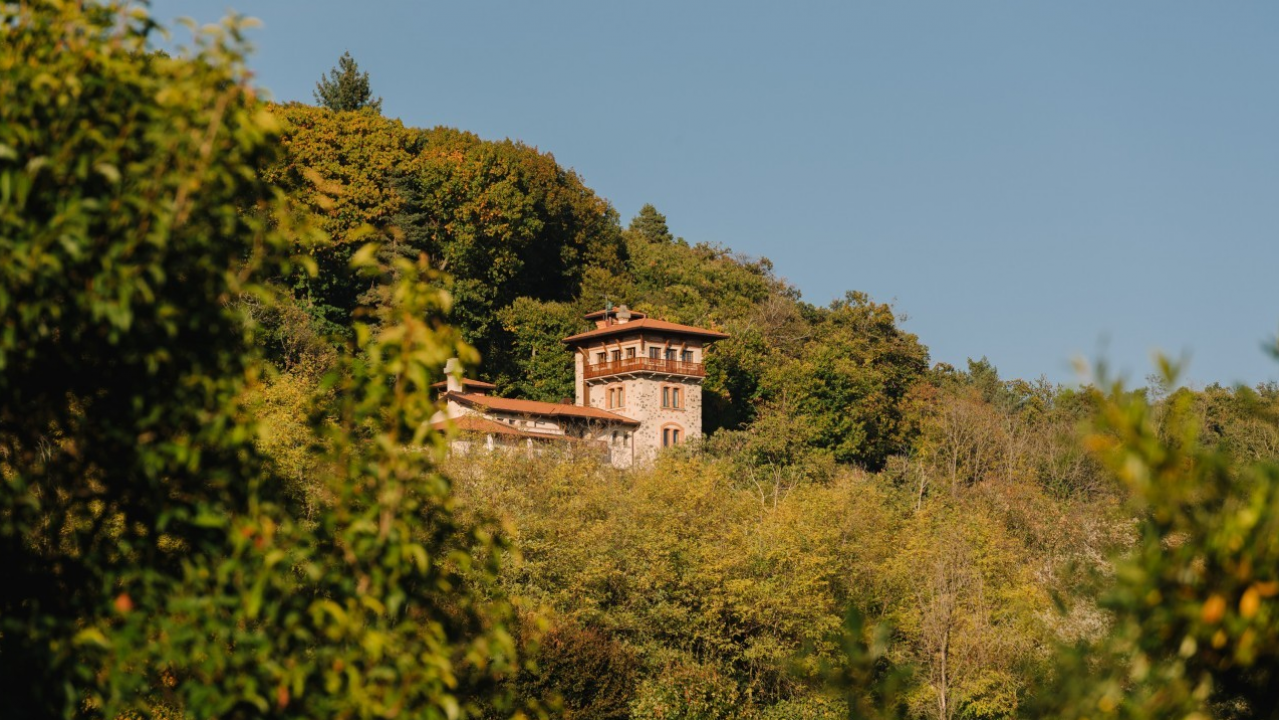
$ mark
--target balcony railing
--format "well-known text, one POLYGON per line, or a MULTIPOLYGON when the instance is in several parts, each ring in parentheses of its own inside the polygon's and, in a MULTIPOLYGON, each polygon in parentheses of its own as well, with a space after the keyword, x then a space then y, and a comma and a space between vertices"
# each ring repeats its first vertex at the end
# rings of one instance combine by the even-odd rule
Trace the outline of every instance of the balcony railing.
POLYGON ((585 378, 590 379, 604 376, 638 372, 652 372, 699 377, 705 377, 705 371, 703 365, 699 363, 640 357, 600 363, 587 364, 584 370, 585 378))

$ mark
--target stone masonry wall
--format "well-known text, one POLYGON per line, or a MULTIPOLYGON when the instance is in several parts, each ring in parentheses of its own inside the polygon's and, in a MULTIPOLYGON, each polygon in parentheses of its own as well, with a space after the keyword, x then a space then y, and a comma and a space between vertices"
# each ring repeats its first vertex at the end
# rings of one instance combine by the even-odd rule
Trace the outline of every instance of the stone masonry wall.
POLYGON ((662 448, 662 428, 676 427, 681 430, 681 444, 701 436, 702 388, 695 378, 661 378, 644 376, 628 378, 624 380, 594 384, 587 388, 591 406, 612 411, 641 423, 640 427, 634 430, 635 458, 637 462, 650 463, 662 448), (681 408, 663 408, 661 404, 663 386, 680 388, 683 397, 681 408), (625 386, 625 400, 623 408, 606 408, 607 389, 619 385, 625 386))

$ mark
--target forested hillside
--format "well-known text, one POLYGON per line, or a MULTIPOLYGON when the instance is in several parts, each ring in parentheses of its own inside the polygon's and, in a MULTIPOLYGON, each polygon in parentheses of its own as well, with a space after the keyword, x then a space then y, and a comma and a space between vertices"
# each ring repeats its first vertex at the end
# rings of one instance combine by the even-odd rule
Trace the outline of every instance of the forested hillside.
POLYGON ((415 130, 370 111, 340 113, 294 104, 273 109, 286 122, 285 158, 264 172, 307 206, 331 239, 311 251, 320 272, 295 281, 296 295, 322 333, 338 334, 369 303, 370 282, 350 267, 349 260, 366 241, 380 239, 385 256, 425 257, 448 277, 454 304, 449 318, 480 353, 477 377, 498 383, 498 393, 554 402, 572 395, 572 356, 559 340, 588 327, 581 315, 611 301, 676 322, 719 328, 732 335, 709 359, 707 428, 749 431, 741 439, 752 454, 790 464, 812 450, 831 460, 879 469, 891 454, 905 451, 914 433, 909 394, 928 369, 927 349, 897 326, 893 309, 856 292, 826 307, 801 302, 798 291, 773 274, 770 262, 673 237, 662 214, 649 205, 623 230, 613 208, 547 154, 513 141, 491 142, 451 129, 415 130))
POLYGON ((628 220, 547 151, 449 128, 418 129, 384 116, 349 56, 316 95, 331 107, 264 103, 249 81, 238 22, 207 32, 191 59, 155 52, 145 11, 40 1, 0 9, 0 301, 0 608, 0 689, 15 717, 346 717, 814 720, 842 718, 1275 718, 1277 714, 1277 387, 1183 388, 1167 363, 1148 388, 1126 388, 1104 374, 1078 387, 1003 376, 984 358, 960 368, 931 363, 925 343, 901 328, 896 310, 854 289, 830 304, 811 305, 764 260, 681 238, 652 205, 628 220), (572 358, 561 342, 607 301, 730 334, 707 354, 704 441, 667 450, 653 467, 620 471, 577 453, 447 455, 429 388, 453 355, 503 395, 553 401, 573 395, 572 358))
POLYGON ((926 345, 900 328, 894 310, 854 290, 826 307, 809 304, 767 262, 676 237, 657 208, 646 206, 623 228, 611 206, 548 154, 513 141, 491 142, 448 128, 416 130, 368 111, 346 113, 292 104, 272 110, 287 122, 285 160, 266 172, 305 204, 333 239, 315 253, 321 272, 294 285, 300 306, 322 327, 341 328, 367 304, 367 281, 348 269, 348 258, 373 237, 387 255, 424 256, 451 279, 452 321, 479 353, 477 376, 497 383, 500 394, 553 401, 572 396, 572 359, 559 339, 587 328, 581 316, 610 300, 669 320, 717 328, 732 335, 708 356, 706 443, 665 458, 656 468, 623 473, 576 458, 454 457, 447 467, 465 512, 502 519, 517 550, 500 581, 526 611, 522 634, 536 664, 510 681, 525 701, 559 698, 567 717, 842 717, 847 706, 827 675, 842 659, 840 636, 850 607, 891 631, 878 667, 903 669, 894 707, 910 718, 1018 717, 1052 694, 1061 647, 1102 641, 1115 619, 1104 598, 1117 581, 1111 560, 1142 541, 1129 491, 1082 440, 1084 427, 1115 403, 1143 402, 1160 437, 1183 439, 1178 422, 1196 430, 1195 446, 1220 448, 1233 465, 1275 459, 1276 388, 1118 392, 1004 378, 983 358, 962 369, 930 365, 926 345))

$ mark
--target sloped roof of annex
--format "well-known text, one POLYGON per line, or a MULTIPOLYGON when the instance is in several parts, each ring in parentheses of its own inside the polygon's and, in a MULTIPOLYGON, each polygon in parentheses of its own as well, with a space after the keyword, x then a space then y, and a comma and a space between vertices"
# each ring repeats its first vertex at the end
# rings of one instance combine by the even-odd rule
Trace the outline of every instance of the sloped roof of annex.
POLYGON ((610 412, 592 407, 509 398, 504 398, 482 395, 448 392, 441 395, 442 399, 450 399, 466 406, 485 410, 522 415, 532 415, 557 418, 574 418, 601 421, 615 424, 639 426, 641 422, 610 412))
POLYGON ((568 435, 561 435, 542 432, 533 432, 523 431, 511 426, 486 418, 473 415, 465 415, 454 418, 436 421, 430 424, 433 429, 444 431, 451 426, 461 434, 482 434, 499 435, 520 438, 569 442, 586 442, 586 440, 568 435))

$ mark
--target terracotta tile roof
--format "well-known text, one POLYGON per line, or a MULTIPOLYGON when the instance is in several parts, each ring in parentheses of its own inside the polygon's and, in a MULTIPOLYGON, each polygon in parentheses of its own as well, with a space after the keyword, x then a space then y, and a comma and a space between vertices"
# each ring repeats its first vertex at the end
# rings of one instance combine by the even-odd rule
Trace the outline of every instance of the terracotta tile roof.
POLYGON ((573 343, 608 335, 634 332, 644 330, 677 333, 700 336, 712 340, 728 338, 727 334, 707 329, 648 318, 644 318, 630 322, 611 325, 578 334, 565 338, 562 342, 573 343))
POLYGON ((582 443, 586 442, 603 443, 604 441, 583 439, 571 436, 540 432, 523 431, 515 427, 476 415, 469 414, 446 420, 442 420, 431 423, 431 427, 440 431, 446 431, 450 425, 461 433, 489 434, 532 439, 582 443))
POLYGON ((572 417, 598 420, 613 423, 639 426, 639 422, 620 415, 595 408, 510 398, 501 398, 483 395, 455 393, 449 392, 443 396, 470 407, 509 413, 550 417, 572 417))
POLYGON ((453 427, 462 432, 473 432, 512 435, 520 435, 521 433, 517 428, 476 415, 463 415, 452 419, 433 422, 431 426, 436 430, 445 430, 451 422, 453 427))
MULTIPOLYGON (((464 387, 472 387, 484 389, 493 389, 497 388, 494 384, 476 380, 463 378, 461 381, 464 387)), ((447 387, 447 380, 434 383, 429 387, 436 388, 447 387)))

